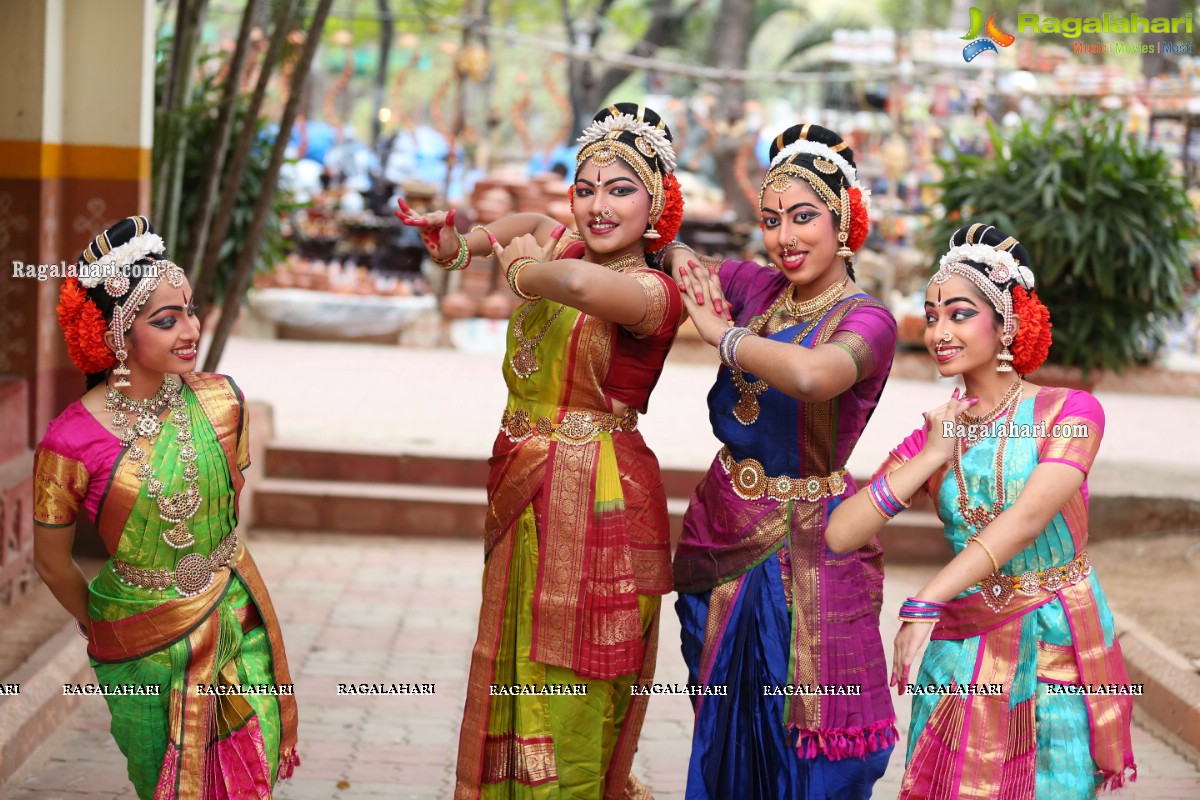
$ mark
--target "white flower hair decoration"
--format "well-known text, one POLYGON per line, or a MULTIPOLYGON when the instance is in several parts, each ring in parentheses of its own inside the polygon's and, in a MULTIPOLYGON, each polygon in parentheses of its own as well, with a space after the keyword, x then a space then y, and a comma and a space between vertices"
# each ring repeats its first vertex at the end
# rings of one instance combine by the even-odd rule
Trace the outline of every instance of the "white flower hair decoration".
POLYGON ((158 255, 164 252, 165 244, 162 238, 154 233, 145 233, 134 237, 127 242, 112 249, 106 254, 88 265, 87 275, 81 275, 78 280, 81 285, 88 289, 93 288, 101 283, 105 277, 126 272, 131 265, 151 255, 158 255))
POLYGON ((634 135, 645 139, 654 152, 663 168, 664 172, 673 173, 676 166, 676 155, 672 144, 664 130, 628 114, 623 113, 610 116, 602 120, 593 121, 583 131, 577 142, 583 146, 602 140, 615 132, 629 132, 634 135))
MULTIPOLYGON (((793 156, 801 153, 817 156, 828 160, 837 166, 846 179, 848 185, 852 187, 858 187, 856 169, 843 157, 826 144, 805 139, 798 139, 779 151, 771 161, 770 168, 774 168, 793 156)), ((866 197, 865 190, 859 187, 864 193, 864 203, 866 197)))
POLYGON ((987 276, 993 283, 1002 284, 1011 279, 1016 280, 1026 291, 1033 291, 1035 284, 1034 273, 1028 267, 1019 264, 1012 254, 1005 250, 998 250, 987 244, 974 243, 954 246, 943 255, 939 262, 939 269, 961 261, 972 261, 989 266, 987 276))

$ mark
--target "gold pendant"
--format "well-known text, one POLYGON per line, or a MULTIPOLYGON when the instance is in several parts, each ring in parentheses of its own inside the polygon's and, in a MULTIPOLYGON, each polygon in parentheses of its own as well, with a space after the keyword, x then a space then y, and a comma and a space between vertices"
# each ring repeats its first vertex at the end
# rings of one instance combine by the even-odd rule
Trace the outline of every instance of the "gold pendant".
POLYGON ((733 414, 736 420, 745 427, 754 424, 758 419, 760 412, 760 406, 757 397, 753 394, 742 391, 738 400, 733 407, 733 414))
POLYGON ((522 379, 526 379, 534 372, 539 370, 540 366, 534 353, 532 348, 527 345, 522 345, 513 355, 510 360, 511 365, 515 374, 522 379))
POLYGON ((180 521, 171 528, 164 531, 162 535, 165 542, 171 547, 175 549, 182 549, 191 546, 195 540, 188 528, 186 521, 180 521))

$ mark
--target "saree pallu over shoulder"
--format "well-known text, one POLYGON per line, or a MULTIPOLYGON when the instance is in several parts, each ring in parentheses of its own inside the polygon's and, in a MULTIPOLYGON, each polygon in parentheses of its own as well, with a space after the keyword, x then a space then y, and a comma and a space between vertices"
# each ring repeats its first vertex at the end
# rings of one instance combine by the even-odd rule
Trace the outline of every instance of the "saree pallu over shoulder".
MULTIPOLYGON (((685 533, 674 558, 674 576, 678 592, 696 594, 712 589, 730 611, 735 605, 721 590, 786 546, 792 570, 784 578, 791 602, 789 684, 794 687, 829 685, 857 686, 858 693, 793 692, 788 695, 785 725, 795 733, 799 757, 857 758, 893 745, 897 738, 894 713, 886 684, 884 659, 876 621, 882 596, 882 551, 877 538, 855 553, 835 557, 824 545, 824 530, 834 498, 777 500, 768 495, 753 500, 740 495, 719 456, 698 488, 685 519, 685 533), (875 632, 872 643, 865 626, 875 632)), ((855 493, 853 480, 829 481, 840 469, 860 430, 839 432, 840 397, 814 404, 771 399, 764 393, 763 414, 750 430, 727 421, 730 415, 716 408, 727 381, 723 373, 709 398, 716 429, 736 460, 763 459, 784 441, 797 441, 797 453, 784 475, 773 475, 769 467, 758 479, 785 477, 800 485, 842 485, 841 497, 855 493)), ((842 301, 798 344, 812 348, 828 343, 854 310, 882 308, 877 301, 861 295, 842 301)), ((703 684, 723 639, 725 626, 710 610, 699 679, 703 684)), ((891 362, 873 353, 855 356, 856 367, 885 370, 891 362)), ((764 289, 762 303, 775 295, 764 289)), ((775 336, 786 338, 794 333, 783 330, 775 336)))
MULTIPOLYGON (((1130 735, 1132 696, 1127 692, 1082 692, 1058 699, 1043 687, 1054 684, 1090 687, 1128 685, 1128 674, 1100 585, 1087 560, 1087 480, 1032 543, 1001 566, 1002 579, 990 578, 946 604, 934 629, 917 681, 1003 687, 999 693, 961 692, 938 697, 914 695, 913 728, 901 798, 1033 798, 1041 791, 1070 796, 1092 796, 1098 788, 1116 788, 1137 777, 1130 735), (1061 746, 1057 737, 1074 738, 1061 746), (1047 790, 1042 782, 1059 781, 1047 790)), ((1016 501, 1038 464, 1053 461, 1069 464, 1088 475, 1103 435, 1103 410, 1086 392, 1045 387, 1019 405, 1004 424, 1035 434, 1009 438, 1003 459, 1007 509, 1016 501)), ((998 436, 983 438, 964 454, 962 488, 953 474, 941 470, 927 485, 954 551, 961 550, 975 529, 964 520, 958 500, 960 491, 978 506, 988 504, 998 436)), ((918 429, 894 450, 880 472, 886 472, 911 458, 924 444, 924 429, 918 429)))
MULTIPOLYGON (((642 632, 636 595, 670 592, 668 521, 657 461, 635 430, 603 422, 612 409, 603 391, 616 350, 617 326, 565 306, 547 303, 541 314, 552 319, 542 347, 567 354, 563 359, 541 366, 528 380, 519 380, 505 369, 511 391, 505 418, 524 419, 523 431, 501 430, 494 445, 488 487, 489 502, 484 547, 489 554, 512 529, 523 510, 532 504, 538 521, 540 555, 533 607, 533 642, 530 657, 541 663, 569 668, 587 677, 605 680, 638 672, 642 663, 642 632), (570 420, 584 421, 584 437, 570 435, 570 420)), ((530 324, 538 324, 538 315, 529 314, 530 324)))

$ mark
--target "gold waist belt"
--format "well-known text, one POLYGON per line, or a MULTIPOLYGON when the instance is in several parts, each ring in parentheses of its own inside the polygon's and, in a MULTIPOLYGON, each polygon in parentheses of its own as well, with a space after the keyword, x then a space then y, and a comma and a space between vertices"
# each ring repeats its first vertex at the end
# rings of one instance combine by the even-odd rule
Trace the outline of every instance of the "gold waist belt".
POLYGON ((1075 585, 1088 577, 1092 571, 1092 566, 1085 550, 1063 566, 1053 566, 1039 572, 1030 570, 1015 576, 999 573, 993 573, 982 580, 978 585, 984 595, 984 599, 993 610, 1000 610, 1019 592, 1026 596, 1032 597, 1044 592, 1052 594, 1063 588, 1075 585))
POLYGON ((113 558, 112 566, 122 583, 139 588, 157 591, 165 591, 173 587, 181 596, 189 597, 204 591, 212 584, 216 572, 228 566, 237 551, 238 543, 236 532, 230 532, 207 557, 193 552, 178 560, 175 570, 148 570, 140 568, 120 559, 113 558))
POLYGON ((582 445, 593 441, 601 432, 633 432, 637 430, 638 412, 631 408, 619 416, 609 412, 589 410, 572 410, 565 413, 561 422, 556 423, 547 417, 541 417, 532 422, 528 411, 523 409, 502 413, 501 430, 512 442, 520 441, 534 435, 551 438, 559 442, 570 445, 582 445))
POLYGON ((766 475, 764 466, 757 459, 749 458, 735 462, 726 446, 719 451, 719 460, 729 475, 736 494, 743 499, 754 500, 767 496, 778 501, 801 500, 812 502, 842 495, 847 487, 845 470, 839 470, 827 476, 814 476, 794 478, 788 476, 772 477, 766 475))

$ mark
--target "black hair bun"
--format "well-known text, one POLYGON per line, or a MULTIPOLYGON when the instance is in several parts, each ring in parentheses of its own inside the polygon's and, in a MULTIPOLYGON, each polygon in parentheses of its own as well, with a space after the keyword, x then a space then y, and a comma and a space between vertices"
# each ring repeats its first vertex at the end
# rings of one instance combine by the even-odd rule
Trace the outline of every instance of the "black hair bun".
MULTIPOLYGON (((857 168, 853 150, 840 136, 830 129, 814 124, 797 124, 788 128, 776 137, 773 141, 770 148, 770 161, 774 162, 777 155, 788 146, 801 139, 826 145, 833 149, 852 166, 857 168)), ((794 157, 815 158, 811 154, 803 153, 794 157)))

